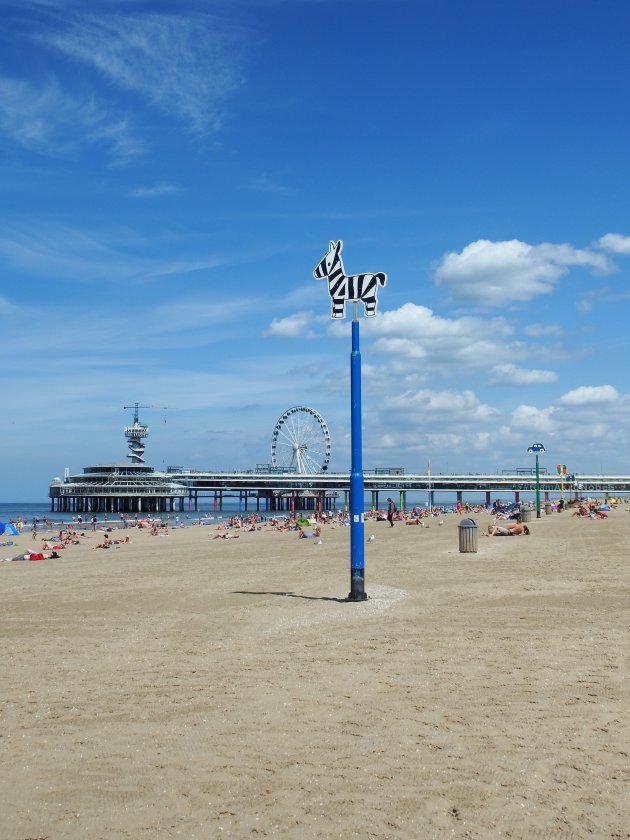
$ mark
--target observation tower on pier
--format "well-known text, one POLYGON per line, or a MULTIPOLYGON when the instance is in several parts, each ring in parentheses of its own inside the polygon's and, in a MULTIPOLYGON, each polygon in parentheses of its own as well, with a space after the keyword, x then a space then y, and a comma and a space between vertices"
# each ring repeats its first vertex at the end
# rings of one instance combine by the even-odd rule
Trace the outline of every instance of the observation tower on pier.
MULTIPOLYGON (((140 405, 136 402, 134 405, 134 413, 133 424, 125 428, 124 432, 127 439, 130 452, 126 457, 131 459, 131 463, 137 464, 144 463, 145 440, 148 436, 149 430, 147 426, 139 422, 139 417, 138 412, 140 405)), ((130 408, 130 406, 125 406, 124 409, 130 408)))

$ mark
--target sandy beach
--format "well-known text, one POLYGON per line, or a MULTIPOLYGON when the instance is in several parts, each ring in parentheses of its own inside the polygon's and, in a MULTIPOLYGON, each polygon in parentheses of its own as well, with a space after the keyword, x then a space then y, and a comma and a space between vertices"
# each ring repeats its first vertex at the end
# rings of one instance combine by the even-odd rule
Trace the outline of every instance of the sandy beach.
MULTIPOLYGON (((0 564, 3 639, 0 816, 0 836, 5 840, 57 840, 169 838, 616 838, 630 838, 630 694, 628 690, 630 516, 626 507, 612 511, 606 521, 579 520, 566 512, 533 520, 529 537, 485 538, 489 514, 474 515, 479 527, 478 553, 459 554, 457 515, 432 520, 428 529, 368 521, 366 528, 366 603, 344 603, 349 587, 349 528, 324 526, 320 543, 264 528, 232 540, 211 540, 212 525, 173 530, 167 538, 130 528, 131 544, 108 550, 92 549, 103 533, 91 534, 53 560, 0 564)), ((33 542, 26 532, 0 555, 22 551, 33 542)))

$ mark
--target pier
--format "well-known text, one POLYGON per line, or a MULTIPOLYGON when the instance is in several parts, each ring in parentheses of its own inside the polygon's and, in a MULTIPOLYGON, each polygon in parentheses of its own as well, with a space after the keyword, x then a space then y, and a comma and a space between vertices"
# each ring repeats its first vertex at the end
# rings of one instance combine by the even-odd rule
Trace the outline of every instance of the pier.
MULTIPOLYGON (((350 472, 309 474, 248 471, 237 472, 205 471, 179 468, 157 473, 152 467, 137 463, 88 467, 82 474, 54 479, 49 490, 52 511, 134 513, 139 512, 198 511, 200 499, 210 499, 215 510, 222 510, 224 499, 229 496, 238 497, 242 510, 288 511, 293 510, 329 510, 339 506, 347 510, 350 485, 350 472)), ((521 470, 498 474, 411 474, 399 468, 366 470, 364 480, 367 507, 378 509, 384 505, 383 497, 396 494, 400 509, 405 509, 407 493, 426 493, 429 504, 435 507, 437 494, 444 494, 463 502, 467 494, 484 495, 487 506, 496 497, 518 501, 522 493, 535 493, 537 479, 521 470)), ((540 490, 546 501, 552 495, 630 495, 630 476, 576 474, 562 484, 558 475, 541 474, 539 480, 540 490)))
MULTIPOLYGON (((115 513, 124 514, 198 511, 200 499, 210 498, 215 511, 221 511, 225 497, 238 497, 241 510, 290 511, 348 509, 350 489, 350 472, 328 473, 329 440, 327 445, 325 465, 315 472, 300 472, 273 464, 258 464, 255 469, 235 472, 208 471, 172 466, 161 472, 144 463, 145 442, 150 429, 138 419, 139 408, 152 408, 136 404, 124 408, 134 408, 133 423, 123 431, 127 440, 129 462, 86 467, 81 474, 54 478, 49 487, 52 511, 68 513, 115 513)), ((426 493, 429 506, 435 507, 435 493, 446 493, 463 503, 464 494, 484 494, 486 506, 490 506, 492 498, 512 496, 517 503, 521 493, 536 492, 536 474, 531 468, 517 468, 497 474, 407 474, 402 467, 387 467, 364 471, 365 499, 372 510, 383 508, 383 495, 397 495, 399 509, 405 510, 407 493, 426 493)), ((630 476, 612 475, 567 475, 548 474, 544 469, 539 472, 539 490, 548 501, 550 494, 604 494, 617 495, 630 493, 630 476)), ((325 428, 323 418, 311 409, 295 408, 286 413, 311 412, 325 428)), ((293 449, 307 451, 307 444, 291 439, 293 449)))

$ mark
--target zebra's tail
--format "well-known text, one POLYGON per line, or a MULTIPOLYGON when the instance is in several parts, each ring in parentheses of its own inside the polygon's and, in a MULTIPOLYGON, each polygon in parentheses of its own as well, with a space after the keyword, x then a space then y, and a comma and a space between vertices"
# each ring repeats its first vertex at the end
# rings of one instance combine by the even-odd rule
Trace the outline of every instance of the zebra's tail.
POLYGON ((379 272, 374 275, 374 277, 379 285, 384 287, 387 283, 387 276, 384 272, 379 272))

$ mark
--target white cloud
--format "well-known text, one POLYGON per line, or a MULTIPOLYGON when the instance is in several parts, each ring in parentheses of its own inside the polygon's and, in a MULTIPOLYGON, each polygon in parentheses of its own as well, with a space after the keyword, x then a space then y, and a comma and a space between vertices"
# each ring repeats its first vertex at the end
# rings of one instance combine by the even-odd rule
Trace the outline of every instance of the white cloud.
POLYGON ((492 435, 488 432, 480 432, 475 435, 473 442, 473 446, 476 451, 484 451, 490 448, 492 444, 493 440, 492 435))
POLYGON ((322 316, 316 316, 311 312, 299 312, 283 318, 274 318, 268 328, 264 333, 265 336, 283 337, 290 338, 311 339, 316 337, 316 333, 313 328, 315 324, 320 324, 328 320, 322 316))
POLYGON ((234 29, 228 30, 218 18, 207 15, 144 14, 135 16, 108 14, 101 17, 92 15, 78 16, 71 21, 66 32, 51 32, 44 38, 45 42, 78 61, 91 66, 116 85, 141 96, 153 106, 188 125, 193 131, 203 134, 217 130, 221 123, 220 105, 240 84, 240 49, 234 29))
POLYGON ((513 329, 504 318, 483 319, 469 316, 453 319, 436 316, 429 308, 408 302, 398 309, 384 312, 379 317, 365 322, 364 335, 375 340, 374 350, 406 359, 414 363, 427 363, 435 373, 444 373, 455 366, 468 369, 482 367, 507 353, 514 354, 519 350, 508 341, 513 329))
POLYGON ((614 402, 620 399, 620 393, 612 386, 606 384, 601 386, 581 386, 566 393, 557 401, 561 405, 574 406, 591 405, 595 405, 614 402))
POLYGON ((510 363, 495 365, 491 370, 491 374, 490 381, 494 384, 521 385, 548 384, 557 381, 558 376, 555 372, 551 371, 533 369, 527 370, 510 363))
POLYGON ((538 433, 549 433, 554 431, 556 427, 553 417, 556 410, 553 406, 543 409, 539 409, 533 406, 525 405, 520 405, 512 412, 510 424, 511 429, 526 433, 530 435, 538 433))
POLYGON ((612 269, 607 257, 592 251, 576 249, 569 245, 545 243, 534 246, 518 240, 493 242, 486 240, 478 240, 465 247, 461 253, 451 252, 444 256, 435 271, 436 285, 450 288, 453 299, 486 308, 508 308, 542 294, 550 294, 558 281, 572 266, 579 266, 601 273, 612 269))
POLYGON ((420 418, 426 422, 428 417, 432 417, 434 422, 436 417, 447 416, 449 423, 469 423, 473 421, 489 421, 498 414, 497 410, 480 402, 474 393, 469 390, 458 392, 452 390, 434 391, 426 389, 413 392, 407 392, 384 399, 384 408, 391 411, 412 413, 414 417, 420 418))
POLYGON ((626 255, 630 255, 630 237, 621 235, 620 234, 610 233, 600 238, 597 244, 606 251, 616 254, 626 255))
POLYGON ((582 299, 575 303, 575 307, 579 314, 583 315, 587 315, 591 312, 592 308, 592 304, 590 301, 582 299))

